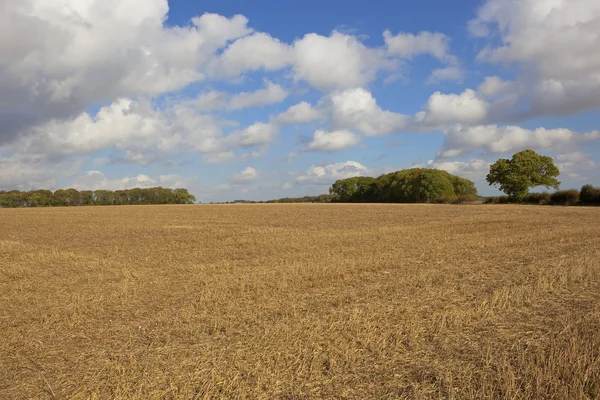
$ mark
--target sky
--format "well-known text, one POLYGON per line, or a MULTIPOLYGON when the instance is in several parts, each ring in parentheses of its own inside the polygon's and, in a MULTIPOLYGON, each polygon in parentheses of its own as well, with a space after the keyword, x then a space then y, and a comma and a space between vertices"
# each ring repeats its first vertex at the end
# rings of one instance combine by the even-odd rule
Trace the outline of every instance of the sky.
POLYGON ((118 189, 155 186, 188 188, 200 201, 259 200, 326 193, 334 180, 361 175, 371 176, 411 167, 439 168, 474 181, 481 195, 494 195, 499 192, 484 181, 490 164, 527 148, 553 157, 561 172, 561 189, 578 188, 587 183, 600 185, 600 3, 596 0, 499 0, 347 1, 203 0, 0 0, 0 189, 118 189))

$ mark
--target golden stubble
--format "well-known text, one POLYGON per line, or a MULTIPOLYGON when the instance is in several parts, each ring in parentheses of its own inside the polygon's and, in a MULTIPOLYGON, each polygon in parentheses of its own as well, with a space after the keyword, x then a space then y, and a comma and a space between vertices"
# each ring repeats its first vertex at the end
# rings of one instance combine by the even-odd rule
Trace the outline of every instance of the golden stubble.
POLYGON ((470 399, 600 399, 600 208, 514 206, 371 205, 270 205, 129 206, 0 210, 0 399, 470 399))

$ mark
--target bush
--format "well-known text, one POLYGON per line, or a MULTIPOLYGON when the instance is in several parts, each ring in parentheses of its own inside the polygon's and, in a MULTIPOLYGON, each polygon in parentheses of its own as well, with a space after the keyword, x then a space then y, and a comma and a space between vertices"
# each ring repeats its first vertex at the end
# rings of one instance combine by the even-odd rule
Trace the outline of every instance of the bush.
POLYGON ((593 187, 592 185, 585 185, 581 188, 580 199, 581 203, 585 205, 600 205, 600 188, 593 187))
POLYGON ((482 200, 479 196, 472 194, 462 194, 457 197, 455 201, 456 204, 460 204, 474 202, 481 202, 482 200))
POLYGON ((434 203, 439 204, 453 204, 457 202, 458 198, 458 196, 451 194, 446 194, 438 197, 431 201, 434 203))
POLYGON ((495 197, 489 197, 484 200, 484 204, 508 204, 516 202, 517 201, 508 196, 504 195, 501 196, 495 197))
POLYGON ((542 205, 546 205, 551 203, 551 197, 550 193, 546 192, 541 192, 543 193, 530 193, 523 198, 523 203, 529 204, 542 205))
POLYGON ((575 189, 565 190, 558 191, 554 193, 550 196, 551 204, 558 205, 574 205, 578 203, 580 196, 579 191, 575 189))

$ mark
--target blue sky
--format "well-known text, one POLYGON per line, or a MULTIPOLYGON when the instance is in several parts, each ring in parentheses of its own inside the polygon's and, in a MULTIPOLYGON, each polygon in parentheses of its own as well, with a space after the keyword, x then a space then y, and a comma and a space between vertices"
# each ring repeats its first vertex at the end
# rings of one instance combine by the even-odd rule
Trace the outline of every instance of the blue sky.
POLYGON ((597 54, 600 7, 595 0, 506 0, 327 2, 136 0, 91 0, 87 2, 60 0, 26 0, 18 4, 2 0, 7 11, 0 40, 0 181, 0 188, 75 187, 79 189, 116 189, 138 186, 186 186, 203 202, 246 198, 255 200, 324 193, 336 179, 357 175, 373 175, 414 166, 440 168, 475 181, 481 194, 499 193, 484 182, 490 163, 528 147, 554 157, 561 170, 562 188, 579 187, 585 183, 599 184, 600 143, 599 120, 600 58, 597 54), (8 38, 19 36, 19 44, 8 38))

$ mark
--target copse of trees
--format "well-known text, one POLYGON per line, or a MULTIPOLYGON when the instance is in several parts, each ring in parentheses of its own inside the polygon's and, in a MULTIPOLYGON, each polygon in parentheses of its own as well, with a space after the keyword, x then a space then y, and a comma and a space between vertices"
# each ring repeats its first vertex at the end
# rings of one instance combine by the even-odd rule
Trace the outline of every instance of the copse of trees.
POLYGON ((451 174, 443 170, 419 168, 414 168, 381 175, 377 178, 369 177, 356 177, 339 180, 334 183, 330 189, 332 201, 343 202, 376 202, 399 203, 449 203, 461 201, 472 201, 478 198, 474 182, 451 174))
POLYGON ((490 197, 484 201, 488 204, 498 204, 519 203, 541 205, 600 205, 600 188, 596 188, 591 185, 584 185, 579 192, 577 189, 559 190, 560 182, 557 177, 561 174, 551 157, 540 155, 532 150, 524 150, 513 155, 511 159, 500 159, 490 166, 490 171, 486 178, 489 184, 497 187, 508 196, 490 197), (528 193, 529 189, 541 186, 557 189, 552 193, 545 192, 537 193, 528 193))
POLYGON ((107 190, 98 190, 94 191, 88 190, 79 191, 75 189, 59 189, 53 192, 49 190, 35 190, 26 192, 17 190, 8 191, 0 191, 0 206, 5 208, 28 207, 71 206, 118 205, 176 204, 193 204, 197 199, 184 188, 173 189, 158 187, 152 188, 137 188, 113 191, 107 190))
POLYGON ((326 194, 320 194, 322 195, 310 196, 306 196, 294 198, 290 198, 290 197, 271 200, 266 201, 266 203, 328 203, 332 201, 332 195, 326 194))
POLYGON ((487 182, 491 185, 498 186, 500 190, 512 198, 519 201, 523 200, 527 195, 530 188, 541 186, 548 188, 553 188, 558 190, 561 182, 556 179, 560 174, 559 170, 555 165, 551 157, 539 155, 534 150, 524 150, 513 155, 511 159, 500 159, 495 163, 490 166, 490 171, 486 178, 487 182))
POLYGON ((581 188, 580 195, 580 200, 581 204, 586 205, 600 205, 600 187, 594 187, 591 185, 585 185, 581 188))
POLYGON ((571 206, 575 205, 594 206, 600 205, 600 187, 596 188, 591 185, 584 185, 580 191, 576 189, 561 190, 551 193, 546 192, 534 193, 529 193, 525 196, 521 198, 516 198, 508 196, 490 197, 485 199, 485 204, 507 204, 514 203, 538 205, 552 205, 571 206))

